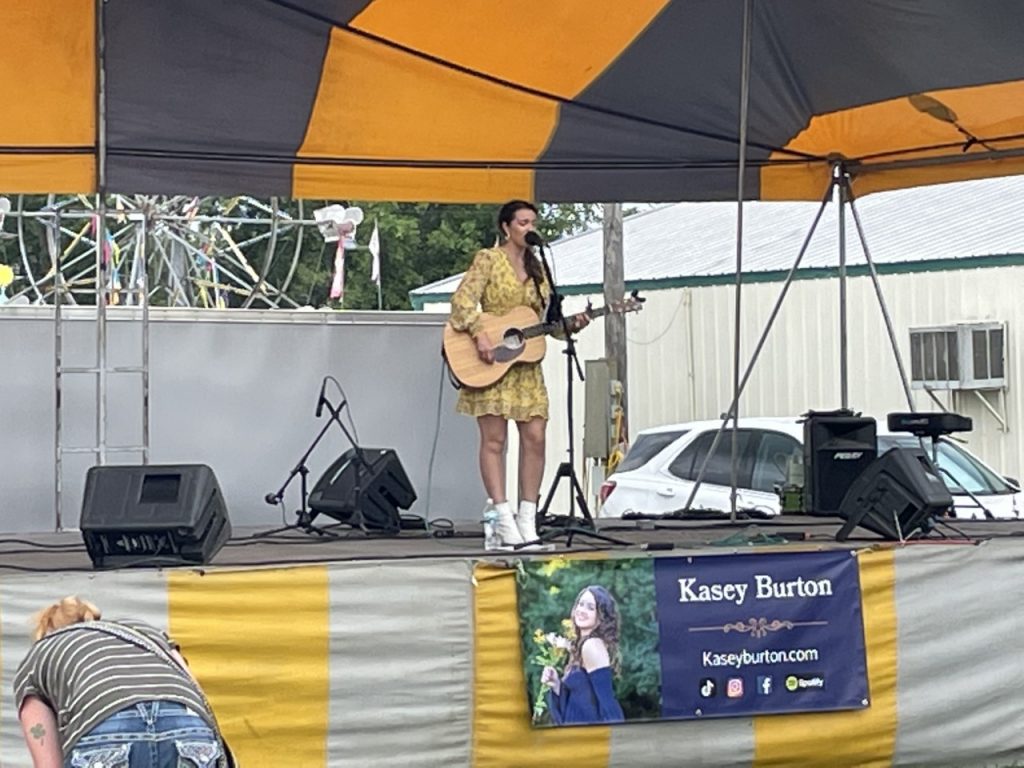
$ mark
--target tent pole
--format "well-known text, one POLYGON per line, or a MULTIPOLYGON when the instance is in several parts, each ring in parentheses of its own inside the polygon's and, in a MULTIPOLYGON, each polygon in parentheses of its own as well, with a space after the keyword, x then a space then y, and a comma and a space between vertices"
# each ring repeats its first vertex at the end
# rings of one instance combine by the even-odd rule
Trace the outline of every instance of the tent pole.
POLYGON ((112 274, 112 264, 104 257, 107 234, 106 207, 107 170, 106 165, 107 140, 106 121, 105 23, 105 0, 96 0, 97 26, 97 152, 97 191, 95 224, 96 262, 96 345, 97 359, 96 424, 98 465, 107 464, 106 438, 107 426, 107 307, 109 296, 107 291, 108 281, 112 274))
POLYGON ((733 400, 729 413, 734 421, 731 442, 730 487, 730 519, 735 522, 737 514, 738 476, 738 425, 740 390, 742 298, 743 237, 743 221, 745 190, 746 153, 747 149, 752 16, 752 0, 745 0, 744 5, 741 53, 741 71, 739 117, 739 148, 737 182, 736 260, 734 322, 733 379, 733 400))
POLYGON ((95 113, 96 119, 96 183, 97 191, 101 196, 105 194, 107 181, 106 174, 107 133, 106 128, 106 88, 105 65, 105 18, 104 14, 105 0, 96 0, 94 5, 95 25, 96 67, 95 75, 96 99, 95 113))
POLYGON ((794 280, 827 205, 833 197, 833 188, 831 183, 824 195, 810 228, 805 237, 799 252, 788 274, 774 306, 766 322, 739 384, 738 391, 722 418, 722 422, 707 452, 694 480, 694 485, 682 510, 684 512, 690 509, 704 476, 710 459, 715 453, 722 434, 735 409, 739 397, 745 388, 776 320, 791 285, 794 280))
MULTIPOLYGON (((856 228, 869 270, 873 285, 885 325, 905 396, 910 412, 916 412, 912 391, 900 351, 892 321, 884 297, 873 258, 868 247, 864 230, 854 200, 852 189, 847 188, 845 193, 847 197, 856 228)), ((850 183, 847 177, 846 184, 850 183)))
POLYGON ((848 197, 849 178, 842 161, 837 161, 833 167, 833 184, 838 187, 839 194, 838 207, 839 286, 839 326, 840 354, 840 397, 842 409, 849 409, 848 364, 848 346, 847 281, 846 230, 845 214, 848 197))

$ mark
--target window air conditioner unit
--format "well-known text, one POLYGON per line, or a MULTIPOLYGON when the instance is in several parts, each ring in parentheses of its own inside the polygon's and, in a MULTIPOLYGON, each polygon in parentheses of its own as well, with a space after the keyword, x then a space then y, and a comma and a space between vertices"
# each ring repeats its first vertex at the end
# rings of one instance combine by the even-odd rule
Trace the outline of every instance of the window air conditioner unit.
POLYGON ((919 389, 971 390, 1004 388, 1006 384, 1006 323, 986 322, 915 328, 910 329, 911 367, 912 387, 919 389))

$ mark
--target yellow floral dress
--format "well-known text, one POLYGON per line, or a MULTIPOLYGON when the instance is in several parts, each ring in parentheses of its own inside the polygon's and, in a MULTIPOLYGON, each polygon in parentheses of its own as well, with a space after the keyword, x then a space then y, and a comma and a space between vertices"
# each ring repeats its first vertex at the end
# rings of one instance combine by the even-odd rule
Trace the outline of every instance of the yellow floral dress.
MULTIPOLYGON (((540 293, 532 276, 520 282, 513 266, 503 249, 495 247, 478 251, 451 300, 451 314, 449 322, 454 329, 472 334, 478 332, 480 311, 501 315, 519 306, 527 305, 542 317, 545 297, 549 292, 546 279, 541 281, 540 293)), ((549 403, 540 363, 522 363, 513 365, 502 379, 490 386, 482 388, 461 388, 456 411, 472 416, 497 415, 517 421, 525 421, 535 417, 548 418, 549 403)))

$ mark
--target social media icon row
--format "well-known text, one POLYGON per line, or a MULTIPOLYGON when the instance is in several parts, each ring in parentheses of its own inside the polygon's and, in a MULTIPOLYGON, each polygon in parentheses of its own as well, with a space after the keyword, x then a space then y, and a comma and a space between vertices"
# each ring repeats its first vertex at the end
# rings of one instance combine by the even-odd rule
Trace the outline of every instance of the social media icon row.
MULTIPOLYGON (((731 677, 726 680, 725 694, 726 698, 743 698, 745 691, 744 679, 740 677, 731 677)), ((713 678, 701 678, 699 685, 699 693, 702 698, 711 698, 717 695, 719 690, 718 682, 713 678)), ((773 676, 763 675, 756 678, 756 694, 761 695, 771 695, 774 690, 773 676)))

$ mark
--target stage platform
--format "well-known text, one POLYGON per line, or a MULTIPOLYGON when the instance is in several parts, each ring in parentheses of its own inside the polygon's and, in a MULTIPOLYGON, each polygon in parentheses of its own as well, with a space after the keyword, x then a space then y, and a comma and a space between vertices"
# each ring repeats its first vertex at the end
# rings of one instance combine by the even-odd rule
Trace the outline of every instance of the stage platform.
MULTIPOLYGON (((712 550, 802 544, 806 546, 858 548, 892 544, 858 527, 845 543, 834 540, 842 522, 839 518, 796 515, 754 520, 649 518, 630 520, 597 520, 596 531, 623 543, 609 543, 583 532, 569 536, 561 532, 568 521, 561 517, 542 529, 548 534, 559 534, 547 542, 549 548, 540 551, 484 552, 481 527, 467 523, 432 525, 428 532, 420 521, 407 524, 398 536, 353 530, 324 518, 325 536, 293 529, 283 531, 273 528, 235 528, 231 540, 218 552, 209 567, 259 567, 352 561, 436 558, 472 558, 545 557, 597 551, 643 556, 650 553, 670 554, 676 551, 712 550)), ((0 571, 39 572, 94 571, 79 532, 0 535, 0 571)), ((938 524, 926 538, 909 542, 908 546, 961 543, 1006 537, 1024 537, 1024 521, 950 521, 938 524)))
POLYGON ((599 521, 601 532, 629 543, 619 547, 581 534, 540 553, 485 553, 477 526, 437 536, 411 530, 393 538, 351 534, 333 539, 295 531, 267 535, 266 529, 238 529, 209 566, 94 571, 78 533, 0 536, 0 658, 4 695, 0 702, 0 766, 29 765, 10 695, 13 674, 28 647, 31 613, 65 594, 77 593, 98 603, 108 617, 135 616, 168 628, 201 678, 242 766, 553 766, 576 763, 598 766, 718 766, 1015 765, 1024 760, 1024 672, 1019 647, 1023 642, 1024 522, 955 521, 927 539, 902 545, 861 532, 843 544, 834 541, 839 520, 796 516, 764 521, 599 521), (532 730, 520 657, 515 582, 517 559, 649 557, 806 551, 837 547, 855 550, 860 574, 871 705, 856 711, 532 730))

